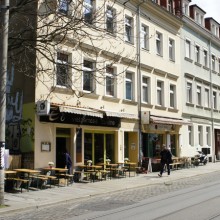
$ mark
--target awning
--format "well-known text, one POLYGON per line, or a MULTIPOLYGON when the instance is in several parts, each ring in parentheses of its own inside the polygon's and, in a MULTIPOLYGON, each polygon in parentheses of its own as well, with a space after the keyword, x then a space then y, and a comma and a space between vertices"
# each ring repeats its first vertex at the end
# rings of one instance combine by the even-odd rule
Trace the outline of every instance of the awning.
POLYGON ((150 116, 150 122, 156 124, 161 124, 176 125, 189 125, 192 123, 183 120, 183 119, 172 118, 168 118, 156 116, 150 116))
POLYGON ((65 106, 60 106, 59 108, 60 112, 71 113, 83 115, 95 117, 103 118, 103 113, 93 110, 90 109, 80 108, 65 106))
POLYGON ((130 119, 138 119, 138 115, 133 114, 129 113, 121 112, 105 111, 106 116, 111 117, 116 117, 130 119))

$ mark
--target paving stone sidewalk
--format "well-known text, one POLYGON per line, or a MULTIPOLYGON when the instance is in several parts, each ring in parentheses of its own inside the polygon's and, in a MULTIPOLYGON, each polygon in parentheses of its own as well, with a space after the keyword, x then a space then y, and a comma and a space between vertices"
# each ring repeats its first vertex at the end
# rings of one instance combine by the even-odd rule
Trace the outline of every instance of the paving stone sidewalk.
POLYGON ((74 201, 87 198, 93 196, 99 195, 107 193, 111 193, 124 190, 146 186, 151 186, 159 184, 172 184, 173 181, 175 181, 201 175, 208 173, 220 171, 220 163, 209 163, 204 166, 202 165, 198 167, 186 169, 181 169, 173 171, 170 176, 165 175, 160 178, 156 172, 145 174, 139 174, 134 177, 130 177, 119 179, 114 179, 105 181, 90 183, 73 183, 72 185, 64 187, 56 187, 35 191, 30 190, 29 192, 23 191, 23 193, 6 193, 4 194, 6 208, 0 208, 0 214, 2 213, 16 211, 24 209, 28 210, 27 209, 43 207, 59 203, 64 203, 72 200, 74 201))

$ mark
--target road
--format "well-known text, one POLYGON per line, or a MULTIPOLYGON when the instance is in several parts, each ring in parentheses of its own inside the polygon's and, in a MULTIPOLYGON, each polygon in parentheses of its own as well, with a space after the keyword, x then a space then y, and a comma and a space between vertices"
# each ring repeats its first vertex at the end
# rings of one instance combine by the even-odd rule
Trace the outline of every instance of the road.
POLYGON ((79 220, 84 219, 115 219, 113 220, 121 219, 134 219, 136 220, 141 219, 147 220, 154 219, 163 220, 182 219, 186 220, 190 219, 197 220, 220 219, 220 210, 219 206, 220 202, 220 171, 207 174, 196 176, 175 181, 167 181, 160 185, 152 185, 140 188, 136 188, 114 193, 108 195, 91 197, 91 198, 78 201, 74 201, 60 205, 56 205, 45 208, 40 208, 36 210, 18 212, 14 213, 8 213, 0 216, 0 220, 12 220, 16 219, 29 220, 35 220, 42 219, 46 220, 53 219, 59 220, 70 219, 75 219, 79 220))

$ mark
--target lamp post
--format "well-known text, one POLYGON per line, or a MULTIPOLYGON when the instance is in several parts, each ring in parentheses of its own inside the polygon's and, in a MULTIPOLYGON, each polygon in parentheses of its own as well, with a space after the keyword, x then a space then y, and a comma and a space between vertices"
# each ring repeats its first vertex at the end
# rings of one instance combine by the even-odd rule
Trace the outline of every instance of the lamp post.
POLYGON ((7 67, 8 45, 8 37, 9 15, 9 0, 1 0, 0 16, 1 20, 0 33, 0 205, 4 205, 4 161, 5 139, 5 131, 6 111, 6 89, 7 71, 7 67))

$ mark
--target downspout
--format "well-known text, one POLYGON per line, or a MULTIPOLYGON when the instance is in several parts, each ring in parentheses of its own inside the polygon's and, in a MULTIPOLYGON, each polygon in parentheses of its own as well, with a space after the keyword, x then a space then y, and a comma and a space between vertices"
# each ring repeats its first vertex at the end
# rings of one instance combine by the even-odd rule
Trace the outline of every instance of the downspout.
POLYGON ((212 105, 214 104, 213 101, 213 90, 212 73, 212 64, 211 60, 212 60, 211 52, 211 48, 212 44, 211 45, 211 41, 209 38, 209 65, 210 69, 209 67, 210 75, 210 90, 211 96, 210 94, 211 100, 210 99, 211 103, 211 126, 212 130, 211 134, 212 140, 212 161, 215 162, 216 162, 215 159, 215 140, 214 127, 213 110, 214 106, 212 105))
POLYGON ((137 82, 138 80, 137 84, 138 102, 138 107, 139 125, 139 132, 138 130, 139 138, 139 150, 138 154, 139 162, 140 164, 142 161, 143 152, 142 145, 142 125, 141 110, 142 94, 141 83, 142 85, 141 68, 141 56, 140 52, 141 50, 140 33, 140 8, 141 4, 145 3, 145 0, 142 1, 142 2, 138 4, 137 9, 137 18, 136 33, 137 39, 136 43, 137 53, 137 82))

